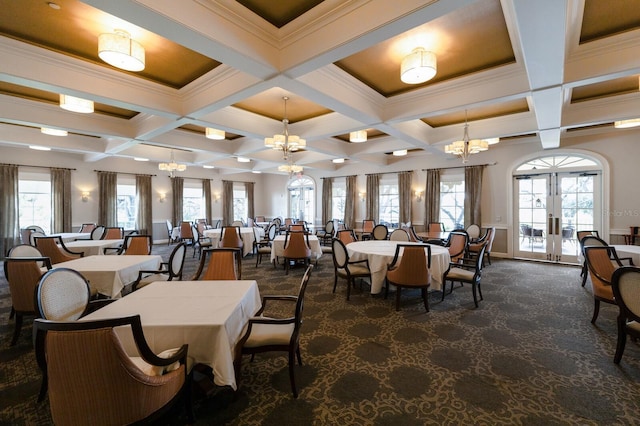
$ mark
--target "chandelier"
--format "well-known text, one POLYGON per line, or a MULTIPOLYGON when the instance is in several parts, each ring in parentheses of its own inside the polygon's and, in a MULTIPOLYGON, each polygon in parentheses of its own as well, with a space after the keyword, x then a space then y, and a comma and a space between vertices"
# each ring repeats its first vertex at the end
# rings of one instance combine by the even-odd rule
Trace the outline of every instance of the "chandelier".
POLYGON ((463 140, 454 142, 445 146, 445 152, 451 154, 458 156, 462 159, 462 164, 467 163, 469 155, 488 150, 489 143, 485 140, 474 139, 470 140, 469 138, 468 129, 467 115, 465 110, 465 120, 463 140))
POLYGON ((159 166, 159 170, 164 171, 169 171, 169 177, 173 178, 174 176, 174 172, 178 171, 181 172, 186 170, 186 165, 184 164, 179 164, 175 162, 173 150, 171 152, 171 159, 169 163, 160 163, 159 166))
POLYGON ((280 134, 276 134, 272 137, 266 137, 264 140, 265 147, 283 151, 284 160, 288 160, 290 153, 297 151, 306 147, 306 140, 301 138, 298 136, 289 134, 289 128, 288 130, 289 121, 287 117, 287 101, 290 99, 286 96, 283 97, 284 103, 284 118, 282 119, 283 127, 283 132, 280 134))

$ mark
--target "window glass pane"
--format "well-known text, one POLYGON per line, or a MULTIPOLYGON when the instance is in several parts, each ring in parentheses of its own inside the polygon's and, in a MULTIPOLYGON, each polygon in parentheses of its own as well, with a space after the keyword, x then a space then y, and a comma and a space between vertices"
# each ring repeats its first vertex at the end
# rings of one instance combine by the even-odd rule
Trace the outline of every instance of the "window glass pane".
POLYGON ((50 175, 44 174, 40 177, 47 180, 29 180, 19 178, 18 188, 19 194, 18 200, 19 216, 19 227, 24 228, 28 226, 35 225, 40 226, 47 234, 51 232, 51 223, 52 219, 51 204, 51 190, 50 175))
POLYGON ((464 176, 442 176, 440 186, 440 217, 439 221, 444 224, 445 229, 450 230, 458 228, 464 228, 464 176))
POLYGON ((246 223, 248 216, 248 210, 247 201, 246 188, 244 183, 234 183, 233 190, 233 204, 234 220, 241 220, 246 223))
POLYGON ((289 196, 289 216, 295 219, 313 223, 314 213, 315 185, 312 179, 304 175, 290 181, 288 186, 289 196))
POLYGON ((346 198, 346 179, 342 178, 343 179, 334 179, 332 186, 332 219, 344 220, 344 217, 346 198))
POLYGON ((117 226, 122 227, 127 230, 136 229, 136 217, 137 213, 136 209, 137 205, 136 200, 136 188, 135 184, 131 184, 117 183, 117 226))
POLYGON ((186 184, 183 188, 183 220, 192 222, 205 217, 204 212, 204 202, 203 191, 201 186, 192 185, 188 186, 186 184))
POLYGON ((397 178, 397 175, 387 175, 389 176, 384 176, 380 179, 379 194, 379 222, 392 227, 397 227, 399 223, 399 190, 397 178))

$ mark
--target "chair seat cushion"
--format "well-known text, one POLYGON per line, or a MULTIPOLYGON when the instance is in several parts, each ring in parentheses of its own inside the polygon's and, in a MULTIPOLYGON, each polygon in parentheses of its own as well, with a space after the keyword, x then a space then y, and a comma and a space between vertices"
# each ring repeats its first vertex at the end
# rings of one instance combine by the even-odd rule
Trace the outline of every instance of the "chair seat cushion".
POLYGON ((446 275, 446 279, 455 281, 456 280, 464 280, 469 281, 473 280, 475 272, 474 270, 469 270, 461 268, 451 268, 446 275))
POLYGON ((258 253, 263 254, 270 254, 271 252, 271 247, 258 247, 258 253))
POLYGON ((244 344, 245 347, 257 347, 269 345, 288 345, 294 330, 294 324, 258 324, 253 324, 250 335, 244 344))
MULTIPOLYGON (((149 376, 160 376, 172 371, 176 370, 180 367, 180 363, 178 361, 167 366, 156 366, 148 363, 141 357, 130 357, 129 359, 144 373, 149 376)), ((164 351, 157 355, 162 358, 167 358, 173 356, 180 348, 173 348, 164 351)), ((194 364, 194 359, 187 355, 187 372, 189 372, 194 364)))
POLYGON ((147 276, 140 280, 140 281, 137 288, 141 288, 153 282, 158 281, 168 281, 169 275, 170 274, 153 274, 148 276, 147 276))
MULTIPOLYGON (((372 273, 371 272, 364 264, 352 264, 354 265, 349 265, 349 271, 352 277, 353 276, 368 276, 372 273)), ((338 271, 338 275, 342 277, 346 277, 347 273, 345 269, 340 268, 340 269, 336 270, 338 271)))

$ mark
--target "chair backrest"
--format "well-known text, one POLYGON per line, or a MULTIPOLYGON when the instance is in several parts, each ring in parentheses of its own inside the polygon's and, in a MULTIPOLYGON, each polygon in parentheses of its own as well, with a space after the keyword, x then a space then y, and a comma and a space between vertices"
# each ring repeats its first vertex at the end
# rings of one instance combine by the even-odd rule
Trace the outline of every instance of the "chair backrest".
POLYGON ((351 229, 344 229, 337 231, 337 238, 341 240, 345 245, 356 241, 355 232, 351 229))
POLYGON ((123 246, 124 248, 124 255, 150 255, 152 248, 152 239, 151 235, 128 235, 125 239, 123 246))
POLYGON ((35 247, 29 244, 21 244, 13 247, 8 251, 7 257, 15 258, 18 257, 43 257, 41 252, 35 247))
POLYGON ((451 262, 456 263, 460 259, 464 257, 469 239, 469 238, 465 231, 452 231, 449 235, 447 246, 450 256, 451 262))
POLYGON ((94 223, 83 223, 80 228, 78 232, 81 233, 89 233, 93 231, 96 227, 96 224, 94 223))
POLYGON ((166 226, 169 233, 170 236, 173 230, 173 226, 170 220, 167 219, 166 222, 166 226))
POLYGON ((195 227, 200 238, 201 238, 204 236, 204 232, 207 228, 207 227, 206 223, 202 222, 198 222, 195 227))
POLYGON ((33 231, 32 229, 25 228, 21 228, 23 229, 20 229, 20 239, 22 244, 30 244, 31 242, 30 236, 33 231))
POLYGON ((9 289, 13 307, 16 311, 27 312, 36 312, 35 301, 35 291, 39 281, 43 274, 41 267, 44 264, 49 271, 52 267, 49 257, 36 256, 34 257, 11 257, 4 259, 4 273, 9 285, 9 289))
POLYGON ((43 228, 37 225, 31 225, 25 228, 38 232, 39 232, 43 234, 46 234, 43 228))
POLYGON ((481 228, 476 224, 470 224, 466 229, 466 231, 470 239, 476 239, 480 237, 481 232, 481 228))
POLYGON ((373 231, 373 229, 375 226, 376 225, 374 220, 366 219, 367 220, 363 220, 363 224, 362 226, 363 232, 367 232, 369 233, 373 231))
POLYGON ((186 239, 191 240, 193 239, 193 235, 192 226, 190 222, 186 221, 182 221, 180 225, 180 235, 183 240, 186 239))
POLYGON ((243 241, 241 236, 240 227, 236 226, 223 226, 222 228, 219 246, 229 248, 243 248, 243 241))
POLYGON ((401 229, 405 230, 407 233, 411 242, 421 242, 421 241, 418 237, 413 227, 409 225, 410 226, 403 226, 401 229))
POLYGON ((275 223, 271 223, 268 228, 267 231, 266 235, 268 240, 271 241, 273 241, 274 240, 276 236, 278 231, 277 226, 275 223))
POLYGON ((236 220, 232 222, 230 226, 239 227, 244 227, 245 225, 242 220, 236 220))
POLYGON ((424 286, 428 285, 430 281, 431 249, 430 245, 415 245, 397 244, 395 254, 387 273, 387 278, 394 283, 407 285, 424 286))
POLYGON ((594 246, 605 247, 609 245, 606 242, 600 238, 596 236, 591 235, 587 235, 580 240, 580 244, 582 248, 582 252, 584 256, 584 248, 594 246))
POLYGON ((292 224, 288 226, 288 230, 291 231, 300 231, 304 232, 305 231, 305 227, 303 223, 295 223, 297 224, 292 224))
POLYGON ((57 264, 63 262, 72 260, 83 256, 83 253, 74 253, 67 249, 60 236, 51 236, 47 237, 39 237, 35 238, 35 246, 42 254, 42 255, 50 258, 52 264, 57 264))
POLYGON ((164 361, 154 354, 147 344, 143 333, 139 315, 129 317, 92 321, 61 322, 38 319, 33 323, 36 334, 36 357, 41 368, 46 372, 49 394, 49 403, 53 424, 138 424, 164 407, 177 402, 186 382, 186 363, 187 348, 183 346, 174 356, 164 361), (145 361, 161 370, 168 364, 178 360, 177 369, 156 376, 143 370, 129 356, 113 327, 129 327, 133 335, 133 341, 145 361))
POLYGON ((342 240, 333 237, 332 242, 332 257, 335 269, 344 269, 349 261, 349 257, 348 252, 345 245, 342 240))
POLYGON ((255 224, 255 222, 253 218, 249 217, 247 219, 247 227, 253 227, 255 224))
POLYGON ((332 220, 330 220, 325 224, 325 228, 324 229, 326 234, 329 235, 333 236, 334 233, 336 229, 335 224, 336 223, 332 220))
POLYGON ((313 265, 309 265, 306 270, 302 278, 297 297, 295 312, 295 317, 294 330, 292 334, 290 342, 292 343, 296 342, 299 338, 299 334, 300 328, 302 324, 302 317, 304 306, 304 298, 305 294, 311 275, 311 273, 314 267, 313 265))
POLYGON ((561 231, 563 240, 564 239, 569 239, 573 238, 575 228, 570 226, 565 226, 567 227, 563 227, 561 231))
POLYGON ((105 227, 101 225, 97 225, 91 232, 90 240, 100 240, 104 238, 105 236, 105 227))
POLYGON ((45 233, 38 231, 31 230, 31 232, 29 236, 29 244, 35 246, 35 239, 40 237, 44 237, 46 236, 45 233))
POLYGON ((168 262, 168 266, 170 277, 178 277, 181 281, 185 259, 186 249, 186 245, 184 242, 180 242, 175 247, 170 255, 168 262))
POLYGON ((398 241, 409 242, 410 240, 409 234, 404 230, 402 229, 394 229, 396 230, 392 231, 389 237, 389 240, 394 241, 398 241))
POLYGON ((485 252, 490 253, 491 252, 493 243, 495 238, 495 227, 489 227, 486 232, 484 241, 486 242, 486 247, 485 252))
POLYGON ((41 278, 37 288, 37 304, 39 313, 42 318, 57 321, 75 321, 84 315, 88 309, 90 298, 90 288, 88 283, 84 277, 77 271, 67 268, 57 268, 49 271, 41 278))
POLYGON ((214 223, 213 228, 215 229, 219 229, 221 226, 222 221, 219 219, 214 223))
POLYGON ((285 238, 283 256, 287 258, 303 258, 311 256, 311 252, 308 234, 303 231, 287 231, 285 238))
POLYGON ((612 278, 612 288, 615 299, 620 311, 620 316, 627 321, 631 321, 640 322, 640 267, 634 266, 623 266, 614 272, 612 278))
POLYGON ((265 216, 256 216, 255 218, 255 222, 266 222, 266 220, 265 216))
POLYGON ((284 226, 287 227, 295 223, 294 219, 292 218, 285 218, 284 221, 284 226))
POLYGON ((241 271, 239 265, 239 261, 242 251, 238 248, 209 248, 203 250, 199 266, 192 280, 239 280, 241 276, 241 271))
POLYGON ((616 268, 623 266, 617 255, 615 248, 608 246, 585 246, 584 249, 585 260, 590 274, 593 292, 594 296, 612 300, 613 296, 611 285, 612 276, 616 268))
POLYGON ((119 239, 123 239, 124 237, 124 228, 122 227, 105 227, 105 231, 104 234, 103 239, 108 240, 119 239))
POLYGON ((193 241, 194 245, 199 243, 200 239, 202 234, 198 231, 198 227, 199 225, 192 224, 191 227, 192 234, 193 238, 193 241))
POLYGON ((373 228, 372 234, 372 238, 375 240, 386 240, 388 237, 388 228, 385 226, 387 225, 379 224, 373 228))
POLYGON ((428 224, 427 232, 445 232, 445 229, 443 224, 439 222, 432 222, 428 224))
POLYGON ((579 230, 581 231, 577 231, 576 235, 579 242, 582 243, 582 239, 587 236, 594 236, 599 237, 599 234, 597 230, 579 230))
POLYGON ((526 224, 521 224, 520 227, 520 231, 523 236, 527 236, 528 237, 532 236, 532 229, 530 225, 526 224))

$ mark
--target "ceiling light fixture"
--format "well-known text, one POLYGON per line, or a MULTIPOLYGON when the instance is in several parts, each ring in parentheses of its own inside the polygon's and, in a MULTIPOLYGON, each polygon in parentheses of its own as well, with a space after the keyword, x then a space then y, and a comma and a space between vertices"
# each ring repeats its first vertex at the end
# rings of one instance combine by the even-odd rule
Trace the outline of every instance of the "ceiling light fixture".
POLYGON ((367 134, 366 130, 360 130, 358 131, 350 132, 349 137, 350 142, 355 143, 359 143, 366 142, 367 140, 367 134))
POLYGON ((215 166, 209 165, 203 165, 202 167, 206 169, 211 169, 215 168, 215 166))
POLYGON ((209 139, 216 140, 224 140, 226 136, 224 130, 214 129, 215 128, 206 127, 205 132, 205 137, 209 139))
POLYGON ((405 149, 401 150, 397 150, 392 152, 393 156, 406 156, 407 154, 407 150, 405 149))
POLYGON ((59 102, 61 108, 69 111, 81 113, 94 113, 94 105, 93 101, 75 97, 68 95, 60 94, 59 102))
POLYGON ((286 96, 283 97, 284 103, 284 118, 282 119, 283 127, 283 133, 274 135, 273 137, 266 137, 264 140, 264 145, 269 148, 283 151, 284 160, 288 160, 290 153, 306 147, 306 140, 294 135, 290 135, 288 127, 289 123, 287 116, 287 101, 290 99, 286 96))
POLYGON ((492 145, 496 144, 500 142, 500 138, 486 138, 488 139, 483 139, 489 144, 487 145, 492 145))
POLYGON ((134 161, 141 162, 148 162, 149 160, 148 158, 138 157, 133 157, 134 161))
POLYGON ((98 40, 98 56, 107 63, 115 67, 128 71, 133 71, 135 72, 144 70, 145 66, 145 51, 141 44, 131 38, 130 34, 126 31, 117 29, 112 33, 104 33, 99 35, 98 40))
POLYGON ((640 126, 640 118, 633 118, 635 119, 631 119, 616 121, 614 123, 614 127, 618 129, 636 127, 636 126, 640 126))
POLYGON ((169 177, 173 178, 174 176, 174 172, 178 171, 181 172, 186 170, 186 165, 184 164, 179 164, 175 162, 174 157, 174 153, 172 149, 171 154, 171 159, 169 163, 160 163, 158 167, 160 171, 169 171, 169 177))
POLYGON ((41 133, 54 136, 67 136, 68 132, 65 130, 46 128, 42 127, 44 128, 41 128, 41 133))
POLYGON ((51 151, 51 148, 42 146, 30 145, 29 148, 34 150, 45 151, 51 151))
POLYGON ((401 81, 408 84, 417 84, 425 82, 431 79, 436 75, 437 69, 437 61, 436 56, 433 52, 427 51, 421 47, 417 47, 408 55, 402 60, 401 67, 401 81))
POLYGON ((237 162, 244 163, 249 163, 251 160, 249 158, 243 157, 237 157, 237 162))
POLYGON ((287 165, 282 165, 278 166, 278 171, 282 172, 286 172, 290 174, 289 175, 302 173, 304 168, 303 167, 295 164, 285 164, 287 165))
POLYGON ((338 164, 344 163, 345 159, 343 158, 336 158, 332 160, 333 163, 338 164))
POLYGON ((488 150, 489 143, 485 140, 474 139, 470 141, 468 131, 467 113, 465 110, 465 123, 464 127, 463 140, 454 142, 445 146, 445 152, 451 154, 458 156, 462 159, 462 164, 467 163, 469 155, 488 150))

